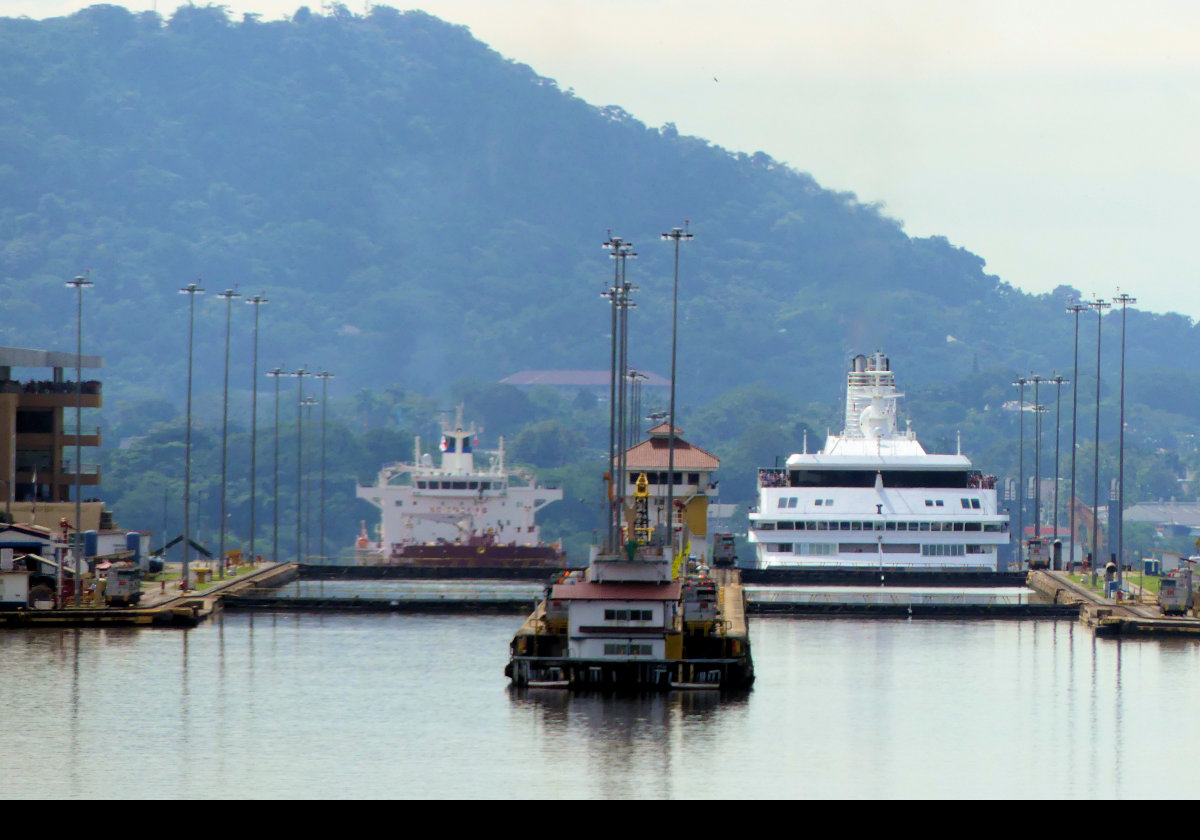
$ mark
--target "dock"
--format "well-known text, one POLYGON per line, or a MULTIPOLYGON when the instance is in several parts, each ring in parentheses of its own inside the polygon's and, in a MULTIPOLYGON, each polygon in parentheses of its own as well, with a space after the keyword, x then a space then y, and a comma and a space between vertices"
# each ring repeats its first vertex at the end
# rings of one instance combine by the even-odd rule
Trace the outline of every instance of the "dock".
POLYGON ((1075 582, 1062 572, 1046 571, 1034 571, 1029 574, 1029 585, 1048 596, 1056 603, 1066 603, 1077 607, 1081 621, 1094 630, 1097 636, 1116 637, 1179 637, 1200 639, 1200 617, 1164 617, 1157 605, 1133 600, 1114 601, 1075 582))
POLYGON ((269 564, 198 591, 175 592, 154 590, 153 585, 143 591, 141 603, 137 607, 69 606, 58 609, 43 610, 33 609, 0 612, 0 629, 56 628, 149 627, 190 628, 219 612, 226 598, 280 585, 296 576, 296 564, 269 564))

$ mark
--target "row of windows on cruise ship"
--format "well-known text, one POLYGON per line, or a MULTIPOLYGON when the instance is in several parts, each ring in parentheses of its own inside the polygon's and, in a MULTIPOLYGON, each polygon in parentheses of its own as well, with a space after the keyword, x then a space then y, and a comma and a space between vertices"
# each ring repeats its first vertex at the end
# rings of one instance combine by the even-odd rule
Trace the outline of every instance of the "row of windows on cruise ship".
POLYGON ((418 489, 453 489, 462 490, 466 489, 475 490, 490 490, 493 482, 487 481, 482 482, 476 481, 417 481, 416 485, 418 489))
MULTIPOLYGON (((640 475, 645 474, 650 485, 665 485, 668 483, 667 479, 668 471, 656 472, 647 472, 629 471, 629 481, 630 485, 636 485, 640 475)), ((692 472, 687 474, 687 485, 697 485, 700 481, 700 473, 692 472)), ((680 472, 674 472, 674 484, 678 485, 683 484, 683 479, 684 473, 680 472)))
POLYGON ((1008 530, 1008 522, 953 521, 949 522, 912 522, 898 521, 876 522, 847 521, 835 522, 802 520, 800 521, 759 521, 755 527, 760 531, 781 530, 836 531, 917 531, 960 532, 969 531, 1002 532, 1008 530))
MULTIPOLYGON (((778 503, 778 509, 796 509, 799 504, 799 497, 780 497, 778 503)), ((981 509, 981 504, 979 498, 968 498, 964 497, 959 500, 962 509, 981 509)), ((924 499, 925 507, 945 507, 943 499, 924 499)), ((813 505, 817 507, 831 507, 834 503, 833 499, 818 499, 813 500, 813 505)))
POLYGON ((992 546, 981 545, 941 544, 891 544, 859 543, 766 543, 766 550, 770 553, 791 553, 810 556, 830 556, 836 554, 877 554, 881 551, 885 554, 920 554, 924 556, 960 556, 991 553, 992 546))

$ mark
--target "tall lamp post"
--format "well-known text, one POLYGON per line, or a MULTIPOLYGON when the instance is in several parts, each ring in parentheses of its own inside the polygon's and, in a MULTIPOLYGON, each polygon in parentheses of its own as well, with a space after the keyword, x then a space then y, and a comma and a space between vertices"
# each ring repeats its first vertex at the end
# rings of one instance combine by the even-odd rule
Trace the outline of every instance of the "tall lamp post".
POLYGON ((1088 305, 1073 299, 1066 307, 1066 312, 1074 314, 1074 356, 1072 406, 1071 465, 1071 497, 1069 501, 1069 520, 1070 534, 1068 570, 1073 566, 1075 559, 1076 525, 1076 502, 1077 498, 1076 483, 1078 381, 1079 315, 1088 305))
POLYGON ((611 236, 604 244, 615 261, 614 283, 611 293, 613 304, 613 365, 610 376, 611 382, 610 392, 614 394, 614 404, 610 404, 610 484, 612 499, 612 517, 609 545, 612 549, 614 538, 620 540, 620 524, 624 514, 625 476, 625 448, 624 444, 627 355, 628 311, 633 305, 631 295, 634 288, 628 283, 626 275, 626 260, 635 256, 632 244, 620 238, 611 236))
POLYGON ((1119 465, 1118 469, 1117 540, 1117 580, 1119 585, 1123 579, 1123 518, 1124 506, 1123 483, 1123 457, 1125 426, 1124 420, 1125 394, 1126 309, 1129 304, 1136 303, 1136 299, 1124 293, 1119 293, 1113 301, 1121 304, 1122 309, 1120 387, 1119 465))
POLYGON ((280 393, 280 377, 288 375, 282 367, 277 366, 265 374, 275 379, 274 410, 274 471, 273 494, 273 523, 272 562, 279 563, 278 533, 279 529, 279 445, 280 393))
POLYGON ((1040 539, 1040 481, 1041 477, 1040 468, 1042 417, 1044 409, 1040 402, 1040 383, 1046 380, 1038 374, 1031 377, 1034 387, 1034 403, 1033 407, 1035 423, 1034 497, 1035 538, 1040 539))
MULTIPOLYGON (((81 493, 81 442, 80 437, 82 433, 81 415, 82 405, 82 380, 81 376, 82 358, 82 290, 95 284, 81 275, 66 283, 67 287, 74 287, 77 292, 76 416, 75 496, 76 500, 75 533, 75 606, 81 605, 82 558, 83 551, 81 509, 82 502, 81 493)), ((56 599, 60 597, 62 593, 56 593, 56 599)))
POLYGON ((269 302, 261 293, 246 299, 247 304, 254 306, 254 320, 252 366, 252 425, 251 448, 250 493, 250 537, 249 542, 250 562, 252 567, 257 556, 255 552, 256 514, 256 461, 257 447, 256 443, 257 433, 257 395, 258 391, 257 376, 259 321, 260 306, 269 302))
POLYGON ((1019 439, 1019 478, 1017 498, 1018 514, 1018 569, 1024 558, 1023 546, 1024 532, 1024 515, 1026 490, 1024 479, 1024 388, 1029 380, 1023 377, 1019 377, 1012 384, 1019 387, 1019 403, 1018 407, 1020 432, 1019 439))
POLYGON ((328 403, 327 392, 328 380, 334 377, 333 373, 323 370, 314 376, 322 381, 321 441, 320 518, 319 534, 320 538, 319 547, 322 558, 324 558, 326 549, 325 538, 326 503, 325 493, 326 485, 326 425, 327 415, 326 408, 328 403))
MULTIPOLYGON (((303 482, 304 488, 304 560, 311 560, 311 498, 310 481, 311 465, 305 470, 303 482)), ((309 397, 302 400, 301 404, 306 410, 306 421, 311 428, 311 408, 319 402, 314 398, 309 397)))
POLYGON ((312 374, 306 367, 302 367, 290 374, 298 379, 299 387, 297 409, 298 430, 297 439, 297 473, 296 526, 296 548, 297 562, 300 562, 300 554, 303 547, 302 535, 303 521, 302 511, 303 493, 303 417, 304 399, 303 378, 312 374))
POLYGON ((678 286, 679 263, 679 246, 682 241, 690 241, 694 237, 686 230, 689 220, 685 220, 685 228, 674 227, 670 232, 661 235, 662 241, 674 241, 674 270, 672 320, 672 335, 669 406, 668 483, 667 503, 668 521, 668 547, 674 557, 674 507, 675 439, 676 418, 675 413, 676 385, 678 286))
MULTIPOLYGON (((1050 380, 1056 384, 1056 409, 1055 462, 1054 497, 1054 536, 1056 543, 1059 539, 1059 528, 1061 519, 1060 515, 1059 500, 1060 443, 1060 412, 1061 388, 1063 384, 1069 381, 1055 371, 1055 376, 1050 380)), ((1059 566, 1055 565, 1055 571, 1061 570, 1059 566)))
POLYGON ((226 533, 227 529, 226 503, 227 499, 227 447, 228 425, 228 398, 231 320, 232 303, 234 298, 241 297, 235 289, 228 289, 216 295, 227 302, 224 372, 221 474, 221 492, 219 546, 217 563, 219 578, 224 579, 226 533))
POLYGON ((204 293, 204 289, 195 281, 180 289, 180 293, 189 295, 189 315, 186 420, 184 511, 184 517, 181 589, 187 589, 191 542, 190 493, 191 414, 192 403, 193 350, 194 334, 194 305, 195 295, 204 293))
POLYGON ((1098 485, 1100 464, 1099 463, 1099 437, 1101 362, 1101 332, 1103 313, 1104 309, 1112 307, 1110 303, 1098 298, 1096 300, 1088 302, 1088 306, 1095 309, 1098 315, 1097 326, 1096 400, 1094 454, 1094 475, 1092 521, 1092 549, 1091 582, 1095 585, 1097 573, 1096 568, 1101 559, 1098 550, 1098 485))

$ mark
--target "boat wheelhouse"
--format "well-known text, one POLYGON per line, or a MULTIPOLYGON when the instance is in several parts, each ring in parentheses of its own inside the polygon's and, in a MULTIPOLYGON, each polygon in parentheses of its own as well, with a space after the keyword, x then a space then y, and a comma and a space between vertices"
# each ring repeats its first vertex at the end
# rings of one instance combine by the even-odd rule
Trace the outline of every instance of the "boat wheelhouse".
POLYGON ((998 571, 1001 547, 1009 545, 1009 516, 998 507, 995 477, 982 475, 961 452, 951 455, 926 453, 911 429, 898 430, 897 404, 900 397, 888 359, 881 351, 869 356, 855 356, 848 374, 844 433, 830 436, 821 452, 791 454, 782 468, 759 470, 757 507, 751 514, 749 539, 756 549, 756 568, 898 569, 936 571, 998 571))

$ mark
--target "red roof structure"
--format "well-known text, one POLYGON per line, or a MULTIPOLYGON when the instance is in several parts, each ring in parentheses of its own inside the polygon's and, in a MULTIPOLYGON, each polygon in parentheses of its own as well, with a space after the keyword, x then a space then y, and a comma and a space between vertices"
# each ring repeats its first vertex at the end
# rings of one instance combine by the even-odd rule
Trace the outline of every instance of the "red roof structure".
MULTIPOLYGON (((631 471, 644 470, 666 470, 669 465, 670 433, 671 428, 668 423, 663 423, 649 430, 650 438, 628 449, 626 453, 627 470, 631 471)), ((719 458, 704 450, 687 442, 680 437, 682 430, 675 426, 674 462, 676 470, 694 470, 713 471, 719 467, 719 458)))
POLYGON ((586 582, 571 584, 558 584, 552 587, 551 600, 588 600, 657 601, 678 600, 681 593, 681 582, 673 581, 665 583, 602 583, 586 582))

